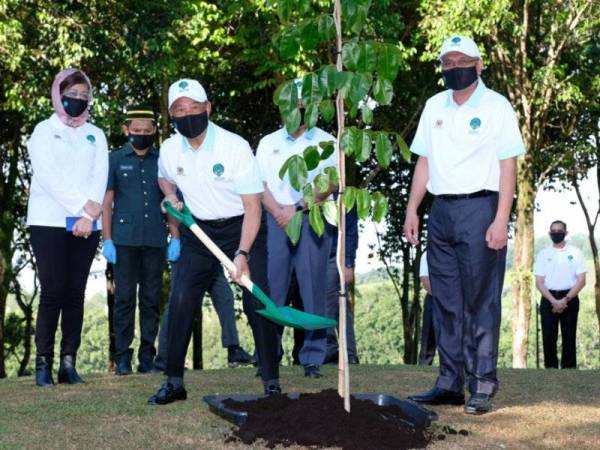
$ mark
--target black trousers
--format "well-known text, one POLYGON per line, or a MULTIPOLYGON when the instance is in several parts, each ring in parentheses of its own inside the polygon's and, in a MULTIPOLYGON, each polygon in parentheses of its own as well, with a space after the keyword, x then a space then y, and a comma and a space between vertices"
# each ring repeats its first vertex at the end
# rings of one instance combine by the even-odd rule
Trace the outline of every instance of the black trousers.
POLYGON ((30 239, 37 266, 41 292, 36 322, 35 339, 37 354, 41 356, 53 356, 55 336, 60 316, 62 335, 60 355, 75 355, 80 347, 83 318, 85 290, 90 269, 99 241, 99 232, 94 232, 88 238, 76 237, 70 232, 58 227, 30 226, 30 239))
MULTIPOLYGON (((166 375, 174 377, 183 377, 186 353, 190 341, 196 309, 200 307, 199 295, 209 289, 215 278, 218 270, 222 270, 218 261, 187 227, 181 226, 181 253, 169 304, 168 349, 166 375)), ((263 381, 279 378, 277 325, 256 313, 256 309, 262 309, 263 305, 244 289, 243 296, 243 308, 252 329, 263 381)), ((239 245, 243 220, 243 215, 220 221, 197 221, 198 225, 231 260, 239 245)), ((264 219, 250 253, 249 269, 252 280, 268 295, 269 291, 267 272, 267 253, 266 226, 264 219)))
POLYGON ((506 248, 499 250, 490 249, 485 239, 486 233, 496 214, 498 201, 498 193, 482 197, 459 199, 434 198, 428 224, 428 262, 432 291, 436 294, 433 298, 433 317, 440 364, 440 373, 436 383, 439 388, 454 391, 462 391, 466 379, 470 393, 492 394, 497 388, 497 365, 501 310, 501 296, 505 272, 506 248))
POLYGON ((138 354, 139 362, 145 364, 153 364, 156 353, 155 342, 158 332, 160 313, 159 309, 162 284, 162 273, 166 263, 166 247, 122 246, 118 245, 117 250, 117 262, 114 266, 115 294, 115 300, 113 316, 115 337, 115 356, 117 361, 122 360, 130 361, 133 351, 130 347, 134 337, 136 294, 139 299, 140 344, 138 354))
POLYGON ((418 365, 431 365, 435 356, 436 348, 436 343, 432 309, 433 297, 429 294, 427 294, 424 300, 423 311, 422 326, 421 343, 418 360, 418 365))
MULTIPOLYGON (((579 307, 579 300, 577 296, 568 303, 568 307, 560 314, 553 313, 551 303, 546 299, 542 297, 540 307, 545 368, 558 368, 557 346, 559 323, 562 337, 562 345, 561 368, 576 368, 577 364, 576 359, 576 332, 579 307)), ((568 289, 564 291, 550 291, 555 298, 561 299, 568 293, 568 289)))

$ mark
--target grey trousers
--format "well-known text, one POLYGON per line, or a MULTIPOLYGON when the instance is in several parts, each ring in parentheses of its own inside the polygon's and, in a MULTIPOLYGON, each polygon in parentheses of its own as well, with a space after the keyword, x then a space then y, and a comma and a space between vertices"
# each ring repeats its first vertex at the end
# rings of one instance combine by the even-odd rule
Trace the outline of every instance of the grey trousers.
POLYGON ((466 378, 470 392, 492 394, 497 388, 498 382, 496 373, 501 313, 501 297, 505 270, 506 248, 499 250, 490 250, 485 239, 486 232, 495 217, 498 201, 498 194, 464 199, 447 199, 436 197, 433 202, 428 224, 428 263, 434 301, 433 314, 440 361, 440 372, 436 383, 439 388, 461 392, 466 378))

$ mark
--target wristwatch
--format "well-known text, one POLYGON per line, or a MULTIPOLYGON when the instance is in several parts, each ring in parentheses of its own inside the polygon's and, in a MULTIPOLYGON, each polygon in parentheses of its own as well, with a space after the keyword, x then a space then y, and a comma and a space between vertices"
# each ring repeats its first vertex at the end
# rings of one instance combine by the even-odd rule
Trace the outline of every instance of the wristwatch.
POLYGON ((250 258, 249 253, 244 250, 240 249, 237 249, 234 254, 234 258, 238 256, 239 255, 241 255, 245 257, 247 261, 250 261, 250 258))
POLYGON ((301 203, 300 200, 299 202, 295 203, 295 208, 297 212, 305 210, 304 209, 304 208, 301 203))

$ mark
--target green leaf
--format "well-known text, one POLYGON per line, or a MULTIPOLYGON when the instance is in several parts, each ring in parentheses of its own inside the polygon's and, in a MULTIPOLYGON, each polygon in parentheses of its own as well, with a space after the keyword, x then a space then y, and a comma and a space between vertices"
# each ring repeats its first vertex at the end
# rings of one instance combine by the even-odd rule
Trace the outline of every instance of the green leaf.
POLYGON ((318 167, 321 160, 319 152, 317 146, 310 146, 305 149, 303 153, 303 157, 306 163, 307 169, 309 171, 313 170, 318 167))
POLYGON ((342 6, 342 22, 346 24, 345 27, 350 29, 352 32, 357 33, 362 29, 366 21, 371 0, 347 0, 341 2, 342 6))
POLYGON ((314 184, 316 188, 320 193, 324 193, 328 191, 330 184, 329 176, 325 172, 317 175, 314 179, 314 184))
POLYGON ((381 222, 381 220, 387 216, 388 210, 388 201, 387 197, 380 192, 375 192, 372 196, 374 204, 373 207, 373 220, 376 222, 381 222))
POLYGON ((325 160, 329 158, 335 151, 335 142, 333 141, 325 141, 319 143, 319 147, 323 150, 320 156, 321 160, 325 160))
POLYGON ((318 102, 314 103, 310 103, 306 106, 304 118, 304 122, 307 129, 311 129, 317 125, 319 110, 319 103, 318 102))
POLYGON ((411 162, 411 153, 410 149, 401 135, 397 133, 396 135, 395 135, 398 146, 399 146, 400 152, 404 160, 409 163, 411 162))
POLYGON ((330 184, 333 185, 338 185, 339 183, 339 177, 338 172, 336 167, 330 166, 331 167, 327 167, 324 169, 324 173, 328 175, 330 184))
POLYGON ((335 78, 336 82, 336 88, 341 90, 345 90, 349 89, 353 76, 353 73, 344 71, 340 72, 336 72, 335 78))
POLYGON ((358 73, 353 76, 350 86, 349 93, 349 99, 353 104, 358 105, 359 101, 364 99, 368 93, 370 88, 371 83, 369 77, 362 73, 358 73))
POLYGON ((301 114, 299 109, 297 107, 289 111, 283 113, 284 117, 284 121, 288 134, 292 134, 299 128, 301 120, 301 114))
POLYGON ((307 178, 308 174, 307 166, 302 156, 298 155, 293 155, 287 160, 290 184, 296 191, 301 192, 307 182, 307 178))
POLYGON ((346 186, 346 190, 344 191, 343 198, 344 205, 346 209, 347 210, 351 210, 355 204, 357 192, 357 188, 352 186, 346 186))
POLYGON ((294 9, 295 0, 278 0, 278 14, 282 22, 288 21, 294 9))
POLYGON ((362 221, 368 218, 369 214, 371 200, 371 196, 369 191, 365 189, 359 189, 356 195, 357 212, 358 216, 362 221))
POLYGON ((322 210, 326 220, 330 225, 337 226, 338 224, 338 212, 337 203, 332 200, 328 200, 322 203, 322 210))
POLYGON ((314 204, 315 200, 314 192, 312 184, 308 184, 304 186, 303 193, 303 199, 309 209, 314 204))
POLYGON ((297 88, 294 81, 287 81, 280 86, 276 91, 274 97, 274 102, 279 106, 281 111, 288 111, 292 110, 297 107, 298 103, 298 95, 297 88))
POLYGON ((368 125, 372 123, 373 117, 373 111, 369 108, 367 104, 366 103, 362 105, 361 110, 361 116, 364 123, 368 125))
POLYGON ((394 94, 392 82, 384 78, 378 78, 375 82, 373 86, 373 98, 381 105, 388 105, 391 103, 394 94))
POLYGON ((319 73, 319 82, 321 94, 322 97, 329 97, 334 94, 336 87, 336 80, 338 76, 338 73, 334 65, 328 65, 323 67, 319 73))
POLYGON ((346 155, 350 156, 354 153, 353 141, 352 128, 345 128, 340 139, 340 148, 346 155))
POLYGON ((380 131, 377 135, 375 142, 376 157, 379 164, 384 168, 388 168, 390 163, 393 151, 393 146, 386 133, 380 131))
POLYGON ((324 234, 325 227, 323 219, 321 215, 320 206, 316 204, 310 209, 309 214, 309 223, 312 229, 314 230, 318 237, 320 237, 324 234))
POLYGON ((374 71, 376 67, 377 63, 377 54, 376 50, 374 46, 371 42, 362 42, 359 46, 358 56, 358 60, 357 65, 355 70, 365 73, 370 73, 374 71))
POLYGON ((297 211, 292 217, 290 221, 286 227, 286 233, 290 239, 293 245, 297 245, 300 237, 301 232, 303 215, 302 211, 297 211))
POLYGON ((320 42, 320 38, 318 24, 316 20, 306 20, 302 25, 300 33, 301 41, 301 46, 306 50, 314 50, 320 42))
POLYGON ((357 161, 362 162, 366 161, 370 156, 372 148, 372 141, 370 135, 367 131, 360 131, 360 146, 357 152, 354 154, 357 161))
POLYGON ((281 167, 279 171, 279 177, 282 181, 284 179, 285 175, 288 170, 289 163, 290 159, 288 158, 281 167))
POLYGON ((344 44, 342 48, 342 59, 344 67, 350 71, 354 71, 358 69, 360 57, 360 47, 358 43, 354 41, 351 41, 344 44))
POLYGON ((377 71, 380 77, 384 78, 391 82, 397 77, 398 72, 400 65, 400 60, 401 54, 399 49, 397 46, 390 44, 378 44, 377 65, 377 71))
POLYGON ((320 102, 322 98, 319 81, 319 77, 314 73, 309 73, 304 76, 302 82, 302 99, 305 105, 307 105, 310 103, 316 103, 320 102))
POLYGON ((297 28, 293 27, 284 31, 280 39, 279 48, 279 53, 283 59, 289 59, 296 55, 300 48, 300 35, 297 28))
POLYGON ((323 100, 319 105, 319 110, 323 118, 326 122, 329 122, 334 118, 335 114, 335 106, 332 100, 323 100))
POLYGON ((321 41, 328 41, 334 39, 336 35, 335 23, 333 17, 330 15, 322 15, 318 20, 318 31, 319 37, 321 41))

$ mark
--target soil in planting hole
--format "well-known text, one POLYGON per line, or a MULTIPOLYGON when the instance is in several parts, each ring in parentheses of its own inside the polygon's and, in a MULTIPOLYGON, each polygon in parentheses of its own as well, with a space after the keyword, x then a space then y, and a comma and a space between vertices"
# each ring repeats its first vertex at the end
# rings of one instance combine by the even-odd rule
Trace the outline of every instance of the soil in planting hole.
POLYGON ((275 395, 251 401, 241 402, 230 399, 224 401, 225 407, 239 411, 245 411, 249 414, 246 423, 232 433, 235 437, 229 438, 250 444, 262 438, 270 449, 276 445, 288 446, 294 444, 319 448, 328 447, 340 447, 346 450, 373 450, 425 448, 434 437, 432 431, 412 427, 406 423, 408 419, 398 406, 379 406, 368 400, 351 399, 351 413, 349 414, 343 409, 343 402, 336 390, 330 389, 317 393, 301 394, 297 400, 293 400, 284 395, 275 395))

